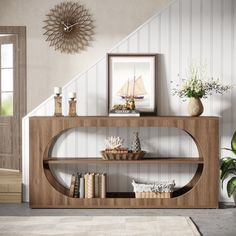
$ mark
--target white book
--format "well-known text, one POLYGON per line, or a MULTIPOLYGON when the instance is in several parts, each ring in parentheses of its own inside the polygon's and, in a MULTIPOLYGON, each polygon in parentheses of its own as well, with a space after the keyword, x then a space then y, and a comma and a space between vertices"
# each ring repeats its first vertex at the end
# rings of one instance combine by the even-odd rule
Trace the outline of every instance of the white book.
POLYGON ((94 198, 94 176, 95 174, 94 173, 90 173, 88 176, 88 198, 94 198))
POLYGON ((80 179, 79 192, 79 196, 80 198, 84 198, 84 179, 82 176, 80 179))
POLYGON ((140 117, 140 113, 109 113, 109 116, 113 117, 111 116, 115 117, 113 116, 118 117, 140 117))
POLYGON ((99 174, 97 174, 99 173, 95 174, 95 178, 94 191, 95 198, 99 198, 100 197, 99 192, 99 174))
POLYGON ((101 176, 101 196, 99 197, 104 198, 106 198, 106 190, 107 192, 106 186, 107 182, 106 184, 107 180, 106 182, 106 175, 104 172, 101 176))
POLYGON ((84 176, 84 198, 88 198, 88 179, 89 173, 86 173, 84 176))
POLYGON ((140 114, 138 110, 113 110, 115 109, 111 110, 109 113, 109 116, 140 116, 140 114))

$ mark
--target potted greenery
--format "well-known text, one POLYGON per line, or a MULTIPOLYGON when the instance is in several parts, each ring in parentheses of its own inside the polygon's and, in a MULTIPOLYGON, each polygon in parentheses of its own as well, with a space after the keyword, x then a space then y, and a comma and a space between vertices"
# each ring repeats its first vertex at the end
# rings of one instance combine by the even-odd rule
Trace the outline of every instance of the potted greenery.
POLYGON ((173 88, 172 91, 172 95, 176 95, 180 97, 181 98, 189 98, 188 112, 190 116, 197 116, 201 115, 204 109, 202 103, 200 99, 202 98, 206 98, 214 93, 221 94, 222 94, 227 91, 232 87, 228 85, 224 85, 220 83, 219 79, 212 79, 214 78, 207 79, 206 72, 205 74, 206 69, 204 65, 198 65, 200 66, 194 65, 190 65, 189 68, 186 79, 182 78, 180 78, 180 79, 182 83, 182 87, 180 84, 176 84, 177 88, 173 88))
POLYGON ((227 192, 229 197, 234 196, 234 200, 236 204, 236 132, 235 130, 231 142, 231 149, 227 148, 225 148, 223 149, 228 150, 232 152, 235 156, 235 157, 225 157, 221 159, 221 165, 220 167, 221 173, 220 177, 222 181, 222 186, 223 188, 223 183, 226 178, 230 175, 233 176, 228 180, 227 185, 227 192))

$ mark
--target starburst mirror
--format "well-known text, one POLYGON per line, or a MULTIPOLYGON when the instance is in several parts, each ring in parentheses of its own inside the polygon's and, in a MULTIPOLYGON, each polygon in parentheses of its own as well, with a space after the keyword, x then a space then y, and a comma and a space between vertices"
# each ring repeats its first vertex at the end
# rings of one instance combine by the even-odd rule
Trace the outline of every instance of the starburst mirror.
POLYGON ((61 52, 70 54, 74 53, 78 53, 86 48, 93 39, 94 31, 94 26, 93 21, 88 9, 87 9, 82 5, 78 2, 68 1, 70 2, 63 2, 57 5, 53 8, 50 11, 46 16, 45 25, 43 28, 45 30, 44 35, 48 36, 45 40, 50 42, 50 46, 54 47, 55 50, 59 50, 61 52))

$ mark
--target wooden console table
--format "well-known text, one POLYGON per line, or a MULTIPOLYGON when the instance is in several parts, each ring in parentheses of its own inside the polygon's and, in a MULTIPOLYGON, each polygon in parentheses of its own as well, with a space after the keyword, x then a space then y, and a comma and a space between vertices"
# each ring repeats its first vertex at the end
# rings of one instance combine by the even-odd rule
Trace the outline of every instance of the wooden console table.
POLYGON ((218 208, 219 163, 219 119, 216 117, 101 117, 103 116, 89 117, 30 117, 30 207, 33 208, 218 208), (129 161, 118 161, 104 160, 96 158, 57 158, 51 156, 51 151, 57 139, 64 132, 75 127, 169 127, 178 128, 183 130, 192 137, 197 146, 199 153, 199 157, 195 158, 185 158, 181 157, 177 158, 157 158, 129 161), (197 164, 198 166, 196 173, 190 182, 182 188, 175 191, 172 198, 163 199, 153 198, 138 199, 134 198, 134 193, 118 193, 120 192, 107 193, 107 198, 103 199, 97 198, 86 199, 74 198, 69 197, 69 190, 59 183, 53 175, 50 169, 50 165, 57 164, 61 165, 66 164, 119 164, 117 163, 130 164, 134 163, 143 164, 163 163, 170 164, 197 164))

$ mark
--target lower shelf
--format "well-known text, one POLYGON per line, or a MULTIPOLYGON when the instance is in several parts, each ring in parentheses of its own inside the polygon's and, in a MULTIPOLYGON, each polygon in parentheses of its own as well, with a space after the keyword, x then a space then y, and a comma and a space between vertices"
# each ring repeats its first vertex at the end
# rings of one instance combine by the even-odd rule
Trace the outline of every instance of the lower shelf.
POLYGON ((110 192, 106 193, 106 198, 135 198, 135 193, 133 192, 110 192))
MULTIPOLYGON (((99 199, 101 198, 85 198, 87 199, 81 198, 75 198, 69 197, 69 189, 62 185, 53 175, 48 162, 44 162, 44 171, 47 178, 49 182, 54 188, 56 190, 60 193, 66 198, 72 200, 74 203, 71 205, 77 204, 77 201, 92 201, 92 205, 96 208, 97 201, 104 201, 112 199, 115 201, 119 199, 138 200, 140 200, 140 199, 135 198, 135 193, 133 192, 107 192, 107 198, 99 199)), ((198 164, 198 167, 194 176, 190 182, 184 186, 174 191, 171 198, 141 198, 142 201, 142 199, 154 199, 165 200, 174 199, 179 197, 185 194, 191 190, 195 185, 198 181, 202 173, 203 169, 203 164, 198 164)))
MULTIPOLYGON (((113 198, 113 199, 122 198, 131 198, 135 199, 135 193, 133 192, 107 192, 106 194, 106 198, 102 198, 104 199, 108 199, 113 198)), ((177 189, 172 193, 172 197, 170 198, 174 198, 179 196, 183 194, 191 189, 190 187, 186 187, 185 185, 185 187, 177 189)), ((71 198, 73 199, 77 199, 75 200, 81 199, 79 200, 88 199, 102 199, 100 198, 71 198)))
POLYGON ((76 198, 66 198, 63 200, 59 200, 54 204, 50 201, 45 200, 43 205, 30 204, 30 208, 92 208, 122 208, 217 208, 219 204, 212 203, 210 202, 206 205, 194 198, 189 204, 190 205, 186 205, 187 196, 181 199, 177 197, 169 198, 134 198, 134 193, 125 193, 123 196, 117 197, 117 193, 112 193, 108 193, 108 197, 103 199, 99 198, 88 198, 84 199, 76 198), (112 195, 115 194, 116 198, 112 195))

